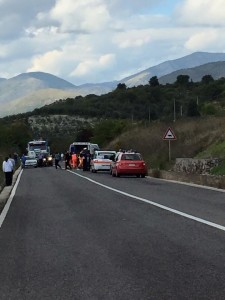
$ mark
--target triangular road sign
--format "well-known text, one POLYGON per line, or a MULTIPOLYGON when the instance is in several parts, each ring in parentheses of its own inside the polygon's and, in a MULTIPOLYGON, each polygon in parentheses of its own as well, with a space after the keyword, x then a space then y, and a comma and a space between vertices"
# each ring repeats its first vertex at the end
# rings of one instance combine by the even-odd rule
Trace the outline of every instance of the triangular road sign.
POLYGON ((176 140, 176 137, 174 133, 170 127, 169 127, 165 133, 163 139, 166 140, 176 140))

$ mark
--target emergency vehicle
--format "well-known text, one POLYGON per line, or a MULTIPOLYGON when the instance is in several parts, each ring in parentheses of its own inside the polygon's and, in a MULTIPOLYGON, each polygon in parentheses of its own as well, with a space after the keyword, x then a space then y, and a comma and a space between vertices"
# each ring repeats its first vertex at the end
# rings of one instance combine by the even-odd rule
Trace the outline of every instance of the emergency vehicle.
POLYGON ((69 147, 69 151, 70 153, 74 153, 79 155, 81 151, 85 148, 87 148, 87 150, 89 150, 91 155, 93 155, 96 150, 100 150, 99 146, 97 145, 99 144, 96 144, 88 142, 76 142, 72 143, 69 147))

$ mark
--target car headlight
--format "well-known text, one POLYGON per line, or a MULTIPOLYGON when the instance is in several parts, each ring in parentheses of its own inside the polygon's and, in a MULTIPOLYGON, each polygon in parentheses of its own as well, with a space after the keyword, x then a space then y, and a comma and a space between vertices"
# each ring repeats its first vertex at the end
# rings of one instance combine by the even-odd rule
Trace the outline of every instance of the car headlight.
POLYGON ((43 158, 43 161, 46 161, 46 158, 43 158))
POLYGON ((52 157, 48 157, 48 160, 51 161, 52 159, 52 157))

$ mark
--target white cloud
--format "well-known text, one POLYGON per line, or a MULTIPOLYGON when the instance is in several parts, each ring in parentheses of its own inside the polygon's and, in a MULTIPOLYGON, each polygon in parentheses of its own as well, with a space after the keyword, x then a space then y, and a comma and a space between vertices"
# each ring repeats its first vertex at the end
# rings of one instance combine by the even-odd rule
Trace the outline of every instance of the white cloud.
POLYGON ((50 14, 53 19, 61 22, 61 30, 66 32, 70 32, 74 31, 79 33, 80 32, 84 33, 89 32, 102 31, 103 28, 109 24, 110 18, 107 8, 103 0, 85 0, 81 1, 67 0, 59 0, 56 5, 52 10, 50 14))
POLYGON ((196 33, 190 37, 188 41, 185 44, 186 47, 192 51, 198 51, 198 49, 206 49, 217 42, 217 40, 221 38, 223 36, 220 36, 218 31, 214 29, 204 29, 206 30, 202 30, 198 33, 196 33))
POLYGON ((198 25, 207 26, 205 27, 214 26, 224 26, 225 24, 225 17, 224 0, 217 0, 213 1, 209 0, 187 0, 181 5, 180 6, 178 11, 179 17, 179 21, 193 27, 193 26, 198 25))
POLYGON ((0 77, 8 73, 8 77, 28 71, 42 71, 54 74, 75 84, 119 80, 125 76, 131 75, 166 60, 180 57, 198 51, 223 52, 225 48, 225 17, 224 0, 211 1, 207 0, 131 0, 28 0, 0 0, 0 26, 5 29, 0 31, 0 77))
POLYGON ((27 70, 29 72, 42 71, 49 72, 55 74, 59 74, 59 70, 60 71, 56 62, 61 59, 62 59, 62 52, 57 50, 53 50, 53 51, 48 52, 43 55, 38 56, 34 58, 32 63, 32 67, 27 70))
POLYGON ((95 59, 91 60, 87 60, 80 63, 78 65, 75 69, 70 75, 79 76, 83 76, 88 74, 91 73, 93 74, 96 71, 102 70, 106 70, 110 68, 114 65, 115 61, 115 55, 113 54, 107 54, 100 57, 96 60, 95 59))

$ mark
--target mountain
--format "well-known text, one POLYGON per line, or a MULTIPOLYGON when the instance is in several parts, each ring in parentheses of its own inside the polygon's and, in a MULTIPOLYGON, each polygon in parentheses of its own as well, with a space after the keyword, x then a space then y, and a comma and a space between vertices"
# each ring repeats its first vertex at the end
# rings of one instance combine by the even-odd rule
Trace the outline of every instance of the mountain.
POLYGON ((107 93, 116 87, 117 83, 113 82, 96 84, 85 84, 78 86, 76 86, 65 80, 51 74, 42 72, 32 72, 28 73, 24 73, 9 79, 0 78, 0 102, 1 108, 0 113, 0 117, 31 111, 35 109, 60 99, 73 98, 77 96, 85 96, 89 94, 94 94, 99 95, 107 93))
POLYGON ((28 95, 30 93, 41 90, 50 88, 66 90, 70 89, 74 89, 77 87, 72 84, 51 74, 40 72, 32 72, 30 73, 23 73, 19 75, 9 79, 0 81, 0 103, 4 103, 4 102, 28 95))
POLYGON ((225 61, 225 53, 218 53, 196 52, 194 53, 177 59, 164 62, 118 81, 106 82, 96 84, 92 83, 89 83, 77 86, 65 80, 51 74, 42 72, 37 72, 23 73, 10 79, 0 78, 0 102, 1 108, 0 113, 0 117, 26 112, 53 102, 60 99, 73 98, 77 96, 85 96, 91 94, 101 95, 106 94, 116 88, 119 83, 125 83, 127 87, 131 87, 135 86, 148 84, 151 77, 156 76, 159 78, 160 83, 175 82, 177 74, 187 74, 185 72, 188 68, 191 75, 188 74, 193 81, 201 80, 202 76, 211 74, 215 79, 224 76, 223 68, 221 63, 212 64, 216 62, 225 61), (204 64, 212 63, 210 66, 204 66, 204 64), (201 66, 201 71, 196 67, 201 66), (171 76, 165 77, 165 76, 171 73, 171 76), (173 73, 179 70, 180 73, 173 73))
POLYGON ((193 82, 197 82, 201 81, 202 77, 205 75, 211 75, 214 79, 218 79, 222 77, 225 77, 225 61, 218 61, 220 62, 209 63, 196 67, 192 68, 182 69, 163 76, 159 78, 159 83, 165 85, 163 84, 170 83, 174 83, 179 75, 188 75, 193 82))
POLYGON ((149 68, 138 73, 123 79, 121 82, 126 84, 127 87, 129 87, 148 84, 150 78, 154 76, 161 77, 164 75, 171 73, 178 70, 183 69, 190 68, 198 66, 211 62, 225 61, 225 53, 216 53, 200 52, 196 52, 191 54, 184 57, 173 60, 170 60, 149 68))

